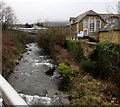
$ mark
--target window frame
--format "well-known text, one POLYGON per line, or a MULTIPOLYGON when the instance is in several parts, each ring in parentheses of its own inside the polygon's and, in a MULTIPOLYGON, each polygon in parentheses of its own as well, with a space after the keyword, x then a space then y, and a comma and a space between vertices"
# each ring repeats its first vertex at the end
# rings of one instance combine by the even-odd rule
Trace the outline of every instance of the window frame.
POLYGON ((101 22, 102 21, 98 20, 96 20, 96 29, 98 32, 101 28, 101 22), (99 28, 98 26, 98 22, 99 21, 99 28))
POLYGON ((90 19, 90 32, 94 32, 95 30, 95 19, 96 18, 92 17, 90 19), (93 20, 92 21, 92 19, 93 19, 93 20))
POLYGON ((88 29, 88 20, 86 18, 84 21, 84 27, 82 28, 87 29, 88 29))

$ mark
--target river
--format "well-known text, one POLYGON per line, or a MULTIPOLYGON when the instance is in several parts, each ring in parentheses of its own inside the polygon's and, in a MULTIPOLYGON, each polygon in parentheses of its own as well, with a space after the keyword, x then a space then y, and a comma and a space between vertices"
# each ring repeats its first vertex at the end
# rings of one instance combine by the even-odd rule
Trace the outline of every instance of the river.
POLYGON ((9 75, 8 81, 15 89, 24 100, 30 105, 59 105, 63 106, 65 104, 69 104, 69 102, 67 98, 58 90, 58 86, 60 81, 60 76, 55 69, 55 73, 54 71, 53 75, 47 75, 46 73, 49 69, 54 68, 56 68, 56 65, 52 64, 53 60, 43 49, 39 48, 38 47, 36 43, 31 43, 26 45, 27 52, 24 53, 19 63, 14 69, 10 76, 9 75))

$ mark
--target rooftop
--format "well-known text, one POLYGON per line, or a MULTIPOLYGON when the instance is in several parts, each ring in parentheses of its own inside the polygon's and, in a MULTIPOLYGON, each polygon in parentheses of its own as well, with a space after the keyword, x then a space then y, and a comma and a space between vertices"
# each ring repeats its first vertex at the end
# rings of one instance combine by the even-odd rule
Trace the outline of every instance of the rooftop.
POLYGON ((120 20, 118 21, 117 21, 111 24, 104 26, 100 31, 100 32, 113 31, 120 31, 120 20))
POLYGON ((112 14, 114 13, 107 14, 109 13, 105 14, 101 14, 97 13, 96 12, 92 10, 90 10, 86 11, 85 13, 83 13, 76 17, 70 17, 70 20, 74 20, 74 24, 81 21, 83 19, 87 16, 99 16, 102 20, 106 21, 108 19, 112 17, 118 18, 118 14, 112 14))

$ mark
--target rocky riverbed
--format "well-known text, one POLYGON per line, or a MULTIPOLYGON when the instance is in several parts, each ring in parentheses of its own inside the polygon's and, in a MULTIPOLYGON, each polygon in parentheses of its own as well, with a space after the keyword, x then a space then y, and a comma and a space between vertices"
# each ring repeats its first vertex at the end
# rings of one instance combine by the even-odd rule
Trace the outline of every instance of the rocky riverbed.
POLYGON ((39 48, 38 47, 36 43, 29 43, 31 44, 27 44, 26 47, 28 51, 23 54, 23 58, 20 60, 19 64, 15 67, 13 72, 11 74, 8 79, 9 82, 15 89, 26 102, 30 105, 60 105, 62 106, 66 104, 69 104, 69 100, 67 99, 66 95, 62 94, 61 93, 58 89, 58 87, 60 80, 60 75, 58 74, 56 68, 58 67, 52 62, 54 62, 50 55, 47 54, 43 49, 39 48), (52 73, 49 73, 50 69, 52 73), (51 75, 48 75, 49 74, 51 75))

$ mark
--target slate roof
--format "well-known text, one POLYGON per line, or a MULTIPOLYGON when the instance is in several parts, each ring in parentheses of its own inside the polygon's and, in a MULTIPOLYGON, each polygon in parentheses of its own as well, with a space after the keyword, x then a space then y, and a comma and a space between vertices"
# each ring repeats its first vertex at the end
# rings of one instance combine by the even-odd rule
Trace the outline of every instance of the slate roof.
POLYGON ((102 32, 113 31, 120 31, 120 20, 118 21, 117 21, 111 24, 105 26, 98 32, 102 32))
POLYGON ((105 21, 110 18, 113 17, 118 18, 118 14, 99 14, 100 17, 105 21))
POLYGON ((90 10, 78 16, 77 17, 75 23, 79 22, 84 18, 87 16, 93 15, 91 16, 97 16, 98 14, 92 10, 90 10))
POLYGON ((111 17, 117 17, 118 19, 118 14, 99 14, 92 10, 90 10, 84 13, 79 15, 80 16, 74 17, 70 17, 70 20, 75 20, 75 22, 73 24, 77 23, 84 19, 86 16, 99 16, 102 20, 106 22, 106 20, 110 18, 111 17))
POLYGON ((76 20, 76 17, 70 17, 70 20, 76 20))

